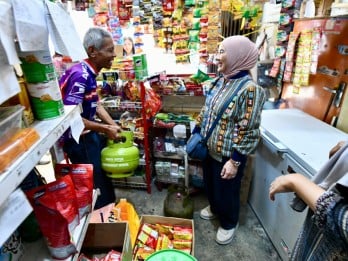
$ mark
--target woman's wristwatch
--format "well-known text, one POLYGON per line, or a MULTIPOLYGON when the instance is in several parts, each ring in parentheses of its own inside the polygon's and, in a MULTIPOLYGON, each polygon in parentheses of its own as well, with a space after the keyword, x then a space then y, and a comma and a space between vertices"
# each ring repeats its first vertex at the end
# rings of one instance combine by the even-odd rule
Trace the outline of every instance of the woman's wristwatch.
POLYGON ((236 161, 235 161, 232 159, 231 158, 232 163, 235 167, 239 167, 241 163, 242 162, 236 161))

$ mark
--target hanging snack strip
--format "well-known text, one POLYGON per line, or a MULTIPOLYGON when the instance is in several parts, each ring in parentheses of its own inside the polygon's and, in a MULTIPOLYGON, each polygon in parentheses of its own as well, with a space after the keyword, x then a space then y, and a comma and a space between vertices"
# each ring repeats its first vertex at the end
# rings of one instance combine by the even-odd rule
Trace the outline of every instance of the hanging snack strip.
POLYGON ((193 11, 192 25, 189 31, 189 50, 194 52, 198 52, 200 57, 201 62, 206 63, 207 59, 206 48, 208 37, 208 1, 198 1, 193 11))
POLYGON ((153 3, 152 6, 151 11, 153 28, 155 29, 159 29, 162 28, 163 14, 163 10, 162 12, 163 5, 162 1, 158 0, 153 0, 152 3, 153 3))
POLYGON ((173 40, 173 25, 172 20, 174 9, 175 11, 174 4, 175 4, 173 0, 164 0, 162 4, 162 11, 161 15, 162 17, 161 26, 157 25, 158 24, 154 22, 154 29, 157 30, 158 34, 158 41, 159 47, 160 47, 164 48, 166 52, 168 52, 172 50, 173 40))
POLYGON ((297 45, 296 45, 299 34, 295 32, 291 32, 289 38, 288 46, 287 48, 287 52, 285 58, 286 64, 285 62, 285 67, 283 79, 284 82, 290 82, 292 79, 292 75, 294 64, 294 59, 297 45))
POLYGON ((109 19, 108 23, 111 35, 112 35, 113 40, 115 44, 122 44, 123 42, 123 38, 121 26, 119 18, 116 16, 110 16, 109 19))
POLYGON ((216 53, 218 44, 220 39, 219 38, 219 34, 220 28, 219 24, 220 18, 219 3, 218 3, 214 1, 210 1, 208 9, 209 9, 208 16, 207 38, 206 49, 208 54, 214 54, 216 53))
POLYGON ((134 17, 133 18, 134 36, 134 44, 135 54, 139 54, 143 53, 143 48, 144 44, 143 39, 144 32, 143 31, 143 27, 141 23, 141 18, 138 16, 134 17))
POLYGON ((173 41, 172 50, 175 55, 176 63, 187 63, 189 60, 189 55, 190 51, 188 48, 188 39, 189 41, 188 29, 190 26, 192 18, 192 11, 186 9, 188 8, 180 7, 179 6, 179 11, 175 13, 175 18, 173 13, 173 41))
POLYGON ((302 31, 299 40, 299 44, 297 53, 296 64, 294 72, 293 84, 298 87, 303 86, 307 86, 309 82, 309 76, 311 64, 311 53, 312 35, 312 31, 304 31, 303 33, 302 31))

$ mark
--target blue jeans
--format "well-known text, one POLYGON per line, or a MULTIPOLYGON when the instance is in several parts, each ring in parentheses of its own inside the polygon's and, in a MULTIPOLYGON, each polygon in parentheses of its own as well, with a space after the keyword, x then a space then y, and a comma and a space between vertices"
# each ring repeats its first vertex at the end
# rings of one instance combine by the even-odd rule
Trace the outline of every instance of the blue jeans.
POLYGON ((107 177, 101 167, 101 150, 105 147, 106 143, 106 139, 102 137, 102 136, 95 132, 90 132, 86 134, 80 136, 80 142, 78 143, 73 139, 69 139, 64 141, 63 151, 68 155, 71 162, 75 164, 79 163, 82 164, 93 164, 93 174, 94 188, 99 188, 101 193, 98 197, 95 205, 95 209, 100 208, 110 203, 114 203, 116 200, 115 191, 112 184, 111 179, 107 177))
POLYGON ((212 212, 218 216, 220 222, 220 226, 225 229, 230 229, 234 228, 237 224, 239 219, 240 201, 240 188, 247 157, 246 156, 241 160, 241 164, 238 168, 238 171, 236 177, 232 179, 222 179, 220 174, 223 167, 226 162, 230 158, 223 158, 222 162, 219 162, 212 158, 213 157, 208 156, 206 160, 202 162, 203 166, 203 174, 204 186, 211 209, 212 212))

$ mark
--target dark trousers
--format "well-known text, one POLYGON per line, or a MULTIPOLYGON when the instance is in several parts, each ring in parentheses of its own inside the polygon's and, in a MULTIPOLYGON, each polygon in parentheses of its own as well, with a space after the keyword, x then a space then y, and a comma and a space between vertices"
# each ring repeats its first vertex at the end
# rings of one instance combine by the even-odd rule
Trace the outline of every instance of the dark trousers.
POLYGON ((116 198, 114 189, 111 181, 102 170, 101 165, 101 151, 105 146, 106 140, 98 134, 94 132, 90 132, 81 136, 78 144, 74 139, 69 139, 64 142, 63 150, 68 156, 71 162, 75 164, 79 163, 82 164, 93 164, 93 174, 94 188, 99 188, 101 193, 98 197, 95 205, 95 209, 100 208, 110 203, 115 202, 116 198))
POLYGON ((239 219, 240 201, 240 195, 241 179, 242 179, 247 157, 243 158, 239 167, 236 177, 232 179, 222 179, 220 174, 223 167, 226 162, 230 158, 224 158, 221 163, 217 161, 209 156, 203 163, 203 173, 204 185, 207 196, 212 212, 218 216, 220 222, 220 226, 225 229, 230 229, 234 228, 237 224, 239 219))

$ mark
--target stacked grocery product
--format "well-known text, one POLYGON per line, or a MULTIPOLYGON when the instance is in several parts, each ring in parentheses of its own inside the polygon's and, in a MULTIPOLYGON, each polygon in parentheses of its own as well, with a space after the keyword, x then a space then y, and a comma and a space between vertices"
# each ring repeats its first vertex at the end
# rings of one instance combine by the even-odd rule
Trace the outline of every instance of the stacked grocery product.
POLYGON ((189 219, 149 216, 144 215, 141 219, 141 224, 133 251, 133 260, 146 260, 150 255, 155 253, 155 252, 167 249, 174 249, 188 254, 189 255, 193 255, 194 249, 194 230, 193 225, 189 219))
POLYGON ((22 128, 22 115, 24 107, 20 105, 15 105, 17 106, 0 107, 0 159, 1 157, 0 166, 0 174, 4 171, 21 155, 26 151, 39 139, 39 135, 34 128, 22 128))
POLYGON ((25 77, 35 119, 40 120, 52 119, 60 116, 64 114, 64 106, 55 70, 52 58, 49 50, 44 50, 40 51, 24 52, 19 51, 19 56, 22 63, 21 66, 25 77))
POLYGON ((144 51, 144 43, 143 41, 144 29, 140 22, 141 21, 141 17, 139 16, 134 16, 133 18, 134 36, 134 48, 135 54, 142 54, 144 51))

